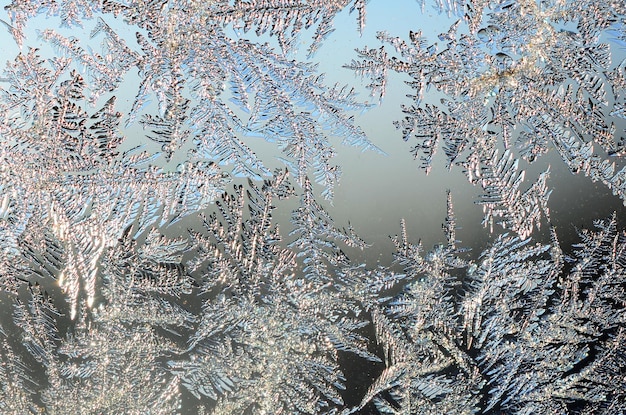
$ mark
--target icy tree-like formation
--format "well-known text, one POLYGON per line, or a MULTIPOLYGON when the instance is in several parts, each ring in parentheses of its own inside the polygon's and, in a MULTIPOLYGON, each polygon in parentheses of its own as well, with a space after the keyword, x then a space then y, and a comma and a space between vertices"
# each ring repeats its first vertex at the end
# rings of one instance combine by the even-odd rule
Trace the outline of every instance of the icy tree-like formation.
POLYGON ((426 172, 430 171, 435 152, 441 147, 445 154, 447 166, 460 165, 471 183, 481 185, 485 192, 479 203, 484 205, 486 222, 499 217, 503 226, 526 238, 548 213, 546 206, 550 192, 546 186, 547 171, 538 178, 521 198, 527 206, 521 207, 519 187, 523 180, 523 173, 518 173, 518 160, 533 162, 552 149, 556 150, 572 172, 584 174, 603 183, 626 202, 626 167, 610 159, 624 154, 624 129, 625 70, 623 62, 611 60, 622 41, 610 44, 611 37, 623 37, 626 7, 622 2, 610 3, 592 0, 591 1, 499 1, 484 9, 486 2, 447 1, 444 10, 462 17, 447 32, 439 35, 439 43, 431 43, 418 31, 408 33, 408 42, 382 31, 377 37, 386 45, 380 48, 358 50, 361 59, 346 65, 360 75, 371 78, 370 86, 373 95, 383 97, 389 72, 406 73, 413 79, 407 83, 414 92, 410 96, 414 102, 402 108, 405 118, 395 123, 405 141, 416 139, 412 152, 426 172), (516 161, 506 160, 511 151, 516 161))
POLYGON ((334 17, 343 10, 357 13, 356 36, 365 26, 366 0, 135 1, 131 0, 15 0, 6 7, 10 20, 4 24, 22 51, 7 62, 0 80, 0 413, 97 414, 413 414, 417 413, 610 414, 625 412, 626 388, 626 235, 617 216, 596 221, 596 229, 580 231, 580 244, 562 250, 554 228, 549 243, 532 242, 533 230, 549 216, 549 170, 527 186, 523 166, 553 149, 573 172, 583 172, 625 200, 622 134, 626 86, 624 65, 614 61, 624 40, 625 11, 619 2, 433 2, 438 11, 463 17, 439 38, 446 46, 440 50, 412 31, 409 43, 382 33, 379 38, 396 49, 362 49, 348 67, 372 79, 371 89, 382 97, 390 71, 409 74, 414 105, 403 108, 405 119, 397 124, 406 139, 418 138, 414 153, 429 172, 436 149, 443 147, 449 167, 460 164, 472 184, 481 185, 486 224, 497 221, 511 232, 495 235, 486 250, 475 254, 460 245, 450 191, 444 221, 444 242, 427 251, 408 236, 404 220, 396 237, 394 263, 367 267, 348 253, 369 248, 352 227, 337 224, 327 208, 341 172, 333 160, 338 143, 379 152, 353 117, 370 105, 359 102, 351 86, 327 85, 311 58, 332 31, 334 17), (261 139, 276 147, 283 168, 275 169, 252 149, 261 139), (36 50, 26 34, 32 21, 45 22, 38 37, 51 51, 36 50), (69 29, 86 28, 91 36, 71 37, 69 29), (287 209, 288 223, 276 223, 279 209, 287 209), (120 27, 134 31, 135 39, 122 36, 120 27), (304 41, 306 58, 297 50, 304 41))
POLYGON ((556 237, 547 245, 530 245, 528 241, 504 234, 482 253, 477 262, 468 262, 459 258, 453 235, 454 221, 447 220, 448 244, 438 246, 423 256, 421 246, 410 243, 404 231, 401 238, 396 238, 396 261, 403 266, 410 281, 397 297, 371 311, 378 342, 383 345, 386 367, 370 388, 360 407, 372 401, 381 413, 505 413, 509 414, 618 413, 624 410, 624 276, 626 235, 616 230, 615 217, 595 223, 598 230, 581 232, 582 241, 571 258, 561 252, 556 237))
MULTIPOLYGON (((362 107, 347 88, 324 86, 312 64, 295 62, 267 45, 228 38, 223 25, 243 20, 244 28, 255 27, 260 35, 271 29, 267 19, 278 17, 282 23, 279 39, 292 38, 302 29, 301 20, 308 19, 307 27, 317 24, 315 45, 329 29, 331 17, 346 4, 319 5, 294 2, 273 5, 273 2, 248 3, 152 2, 126 5, 112 1, 94 5, 71 2, 15 2, 8 7, 16 40, 27 18, 38 13, 59 14, 65 26, 79 25, 81 16, 110 13, 149 33, 137 32, 137 50, 133 50, 101 17, 93 20, 92 36, 103 36, 101 53, 93 52, 77 38, 67 38, 49 29, 41 31, 41 38, 49 42, 62 57, 45 60, 32 48, 7 65, 4 75, 2 135, 6 144, 2 150, 2 195, 16 229, 6 237, 15 238, 28 226, 49 226, 57 238, 72 246, 59 277, 72 302, 72 315, 76 310, 81 281, 91 306, 95 295, 94 284, 102 251, 113 243, 130 224, 138 222, 138 234, 154 223, 171 224, 214 201, 224 188, 228 174, 255 177, 270 173, 237 133, 259 135, 277 144, 284 154, 283 159, 302 186, 307 176, 312 174, 330 198, 340 171, 331 163, 334 151, 328 138, 330 133, 353 145, 374 148, 343 110, 362 107), (131 69, 138 69, 141 80, 130 113, 124 117, 127 125, 139 118, 148 138, 163 146, 156 152, 128 151, 121 154, 116 150, 123 140, 118 127, 123 115, 115 110, 116 94, 121 82, 131 69), (162 153, 167 160, 181 152, 186 160, 174 171, 163 171, 155 159, 162 153), (245 116, 238 116, 222 98, 227 81, 232 100, 245 116), (156 115, 143 109, 151 96, 159 103, 156 115), (85 102, 97 105, 107 96, 104 106, 93 112, 85 102), (231 172, 217 165, 232 165, 231 172), (76 69, 86 73, 84 78, 76 69)), ((4 251, 17 251, 16 240, 8 240, 4 251)), ((364 13, 360 1, 352 5, 364 13)))

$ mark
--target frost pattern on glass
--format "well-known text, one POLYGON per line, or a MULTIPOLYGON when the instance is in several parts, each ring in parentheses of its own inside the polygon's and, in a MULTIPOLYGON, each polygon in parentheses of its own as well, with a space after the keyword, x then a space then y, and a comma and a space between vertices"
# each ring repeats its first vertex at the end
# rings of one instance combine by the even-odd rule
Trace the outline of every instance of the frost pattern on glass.
POLYGON ((424 255, 422 247, 408 241, 404 226, 402 236, 394 239, 397 249, 396 262, 403 266, 409 281, 399 295, 371 310, 377 341, 383 348, 386 368, 371 386, 358 408, 371 403, 382 413, 509 413, 513 414, 612 413, 623 411, 624 381, 622 374, 624 346, 623 278, 625 234, 616 230, 616 218, 596 222, 597 231, 583 231, 574 256, 570 258, 561 253, 555 234, 550 245, 533 244, 516 236, 503 234, 474 262, 460 259, 456 244, 438 245, 424 255))
POLYGON ((617 125, 625 118, 626 77, 623 63, 613 63, 614 48, 624 46, 625 9, 600 2, 540 2, 432 1, 421 5, 460 19, 439 37, 445 48, 427 42, 419 32, 409 32, 410 44, 381 32, 382 48, 359 50, 348 67, 369 78, 373 94, 383 97, 391 71, 410 75, 413 105, 402 108, 406 118, 396 124, 406 138, 420 141, 412 151, 429 173, 437 149, 445 153, 448 168, 460 165, 471 184, 480 185, 485 224, 492 227, 492 241, 482 253, 473 253, 458 240, 452 193, 448 191, 442 242, 428 250, 409 236, 405 220, 391 241, 395 249, 393 264, 366 266, 350 255, 370 248, 349 224, 336 223, 328 207, 341 172, 334 160, 337 143, 380 152, 357 124, 354 114, 372 106, 359 101, 352 86, 328 85, 311 58, 333 29, 333 19, 343 10, 356 14, 355 35, 364 30, 367 0, 48 1, 14 0, 6 9, 11 19, 4 24, 21 49, 6 65, 0 79, 0 395, 0 413, 175 414, 477 414, 612 414, 624 412, 626 396, 626 236, 616 215, 596 222, 596 229, 580 231, 580 243, 563 253, 554 228, 547 243, 532 242, 534 230, 550 221, 548 167, 528 184, 523 167, 554 149, 570 169, 602 182, 625 201, 624 135, 617 125), (40 28, 39 39, 54 52, 40 52, 25 35, 29 25, 44 14, 55 28, 40 28), (283 168, 271 170, 269 161, 252 150, 259 137, 278 149, 283 168), (121 110, 128 85, 134 85, 126 114, 121 110), (73 37, 67 29, 86 28, 87 37, 73 37), (131 28, 135 38, 122 37, 120 27, 131 28), (301 43, 306 44, 306 58, 298 59, 301 43), (277 223, 282 208, 290 220, 277 223), (511 232, 501 234, 496 222, 511 232))
MULTIPOLYGON (((503 1, 487 6, 487 2, 437 2, 438 8, 461 18, 446 32, 440 34, 438 42, 426 39, 420 31, 410 31, 407 41, 383 31, 377 35, 384 47, 357 51, 360 57, 345 66, 372 80, 368 86, 374 96, 383 97, 390 72, 409 74, 412 103, 401 108, 405 118, 395 122, 405 141, 418 140, 411 152, 428 174, 436 151, 443 150, 448 168, 460 165, 471 183, 481 185, 489 194, 495 190, 492 181, 481 178, 484 169, 491 173, 494 166, 496 148, 507 152, 517 160, 533 163, 551 149, 555 149, 572 172, 581 173, 603 183, 626 202, 625 167, 621 161, 624 151, 624 131, 615 126, 623 123, 625 62, 613 62, 611 50, 623 46, 625 8, 623 4, 612 4, 595 1, 503 1), (608 44, 606 37, 611 34, 615 43, 608 44)), ((516 198, 487 194, 488 199, 499 198, 500 206, 484 203, 486 222, 495 217, 502 217, 501 225, 525 238, 547 213, 546 171, 533 184, 525 215, 519 215, 516 198)), ((522 181, 511 180, 496 192, 515 193, 522 181)), ((517 161, 498 173, 511 177, 517 175, 517 161)))

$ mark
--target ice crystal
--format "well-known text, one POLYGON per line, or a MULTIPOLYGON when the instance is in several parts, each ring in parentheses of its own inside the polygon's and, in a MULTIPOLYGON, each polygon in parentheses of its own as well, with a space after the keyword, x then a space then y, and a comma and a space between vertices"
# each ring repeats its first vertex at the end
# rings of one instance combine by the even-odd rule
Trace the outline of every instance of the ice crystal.
POLYGON ((48 1, 14 0, 6 8, 10 21, 3 22, 21 50, 6 63, 0 79, 0 406, 0 413, 168 414, 179 413, 244 414, 587 413, 610 414, 624 412, 626 356, 626 234, 617 215, 595 222, 596 229, 580 231, 580 244, 562 248, 552 224, 548 241, 533 231, 550 220, 550 169, 544 168, 528 186, 524 166, 554 149, 572 172, 583 172, 624 199, 623 128, 626 84, 623 63, 614 62, 624 38, 624 7, 596 2, 535 2, 435 1, 428 5, 459 20, 439 37, 445 48, 427 42, 419 32, 409 32, 410 44, 382 32, 378 37, 396 50, 360 48, 349 68, 371 78, 370 89, 382 97, 392 72, 409 74, 414 103, 403 108, 405 119, 397 123, 405 139, 418 138, 413 153, 427 172, 435 168, 434 155, 441 146, 449 168, 460 165, 471 184, 480 186, 485 225, 492 225, 491 240, 481 254, 461 245, 450 190, 443 225, 443 241, 428 250, 407 232, 412 219, 400 223, 400 235, 392 237, 393 263, 360 263, 355 256, 371 248, 350 225, 335 219, 331 205, 342 167, 334 162, 338 143, 381 152, 357 125, 356 112, 369 108, 350 85, 328 85, 312 58, 333 30, 333 19, 343 11, 358 14, 354 34, 364 33, 366 0, 160 0, 48 1), (260 138, 277 149, 279 169, 259 149, 260 138), (26 34, 39 21, 38 44, 26 34), (494 221, 511 231, 502 234, 494 221))
POLYGON ((623 379, 618 373, 623 367, 623 345, 616 345, 624 335, 623 291, 621 273, 625 235, 617 230, 615 217, 597 223, 598 231, 585 231, 573 257, 565 257, 555 237, 548 245, 532 244, 513 236, 501 235, 481 256, 478 262, 460 260, 455 245, 439 245, 423 256, 421 246, 408 242, 403 227, 403 236, 396 239, 397 261, 412 278, 396 298, 372 310, 372 321, 375 326, 377 341, 384 346, 385 368, 364 397, 361 408, 372 401, 381 413, 485 413, 493 411, 518 414, 537 413, 610 413, 623 407, 623 379))
MULTIPOLYGON (((326 196, 331 197, 339 169, 330 163, 334 153, 327 136, 340 137, 345 143, 371 149, 376 149, 346 113, 346 109, 363 109, 367 105, 357 102, 351 89, 326 86, 312 64, 288 59, 289 42, 294 41, 302 30, 313 26, 317 28, 311 48, 315 47, 331 31, 332 17, 351 2, 256 1, 252 2, 139 2, 131 4, 108 1, 90 11, 86 4, 83 14, 110 13, 137 27, 137 47, 132 47, 100 16, 91 33, 91 37, 104 37, 99 54, 78 38, 66 37, 51 29, 42 30, 40 36, 88 75, 92 87, 87 100, 93 104, 104 94, 119 92, 121 80, 133 69, 137 69, 141 78, 132 107, 125 120, 128 126, 137 119, 151 133, 146 136, 163 146, 162 151, 168 159, 177 153, 188 152, 195 158, 208 158, 233 166, 233 174, 251 177, 269 173, 262 162, 236 132, 251 136, 261 136, 277 144, 285 155, 285 162, 293 169, 300 181, 313 170, 317 181, 326 187, 326 196), (277 37, 282 49, 279 53, 265 44, 233 37, 232 30, 247 30, 255 26, 257 35, 268 34, 277 37), (158 105, 158 114, 145 113, 145 105, 155 98, 158 105), (227 106, 222 97, 227 91, 235 107, 227 106)), ((57 14, 57 8, 20 2, 8 6, 14 23, 22 23, 27 15, 42 13, 57 14)), ((359 10, 360 21, 365 21, 363 1, 355 1, 352 7, 359 10)))
MULTIPOLYGON (((180 375, 184 386, 197 397, 204 395, 217 400, 216 413, 319 413, 324 407, 342 405, 343 399, 339 391, 343 389, 345 380, 337 361, 337 352, 343 350, 376 361, 377 357, 368 352, 366 340, 358 331, 366 322, 354 316, 355 302, 327 290, 328 273, 311 275, 309 261, 322 265, 324 246, 311 246, 309 250, 295 251, 305 253, 303 277, 295 273, 297 265, 294 251, 280 247, 277 229, 271 225, 272 199, 286 196, 291 192, 285 171, 259 188, 252 184, 246 201, 241 187, 236 188, 235 194, 227 196, 219 206, 221 220, 216 214, 204 220, 205 233, 193 231, 192 235, 203 263, 194 263, 196 270, 204 273, 206 282, 201 290, 209 297, 204 301, 201 321, 189 340, 189 360, 173 360, 168 363, 174 372, 180 375), (251 217, 245 220, 241 214, 248 209, 251 217), (277 358, 277 353, 285 353, 282 358, 277 358)), ((305 203, 300 209, 312 208, 305 203)))
MULTIPOLYGON (((413 79, 407 83, 414 91, 412 104, 403 106, 404 119, 395 122, 405 141, 415 138, 418 142, 411 151, 428 174, 435 152, 442 147, 449 167, 461 164, 469 182, 482 185, 489 199, 498 198, 502 204, 501 208, 485 203, 485 221, 501 215, 503 227, 511 229, 524 238, 546 213, 545 207, 550 192, 545 189, 546 171, 528 191, 533 193, 522 216, 515 211, 517 198, 501 197, 501 192, 514 194, 522 181, 510 180, 496 191, 491 180, 481 178, 483 171, 492 172, 496 162, 495 149, 500 148, 520 160, 532 163, 551 149, 555 149, 573 173, 581 172, 603 183, 626 202, 624 187, 624 165, 608 157, 623 155, 623 129, 619 128, 624 96, 624 63, 616 60, 617 53, 604 38, 609 32, 623 34, 623 21, 626 10, 622 5, 594 1, 582 2, 523 1, 494 3, 454 1, 437 3, 439 8, 461 17, 447 32, 439 35, 439 42, 431 43, 418 31, 408 33, 408 42, 382 31, 377 37, 386 45, 379 49, 358 49, 361 59, 346 65, 357 73, 372 79, 369 87, 375 96, 383 97, 390 72, 406 73, 413 79)), ((500 178, 517 176, 518 163, 500 161, 497 174, 500 178)))

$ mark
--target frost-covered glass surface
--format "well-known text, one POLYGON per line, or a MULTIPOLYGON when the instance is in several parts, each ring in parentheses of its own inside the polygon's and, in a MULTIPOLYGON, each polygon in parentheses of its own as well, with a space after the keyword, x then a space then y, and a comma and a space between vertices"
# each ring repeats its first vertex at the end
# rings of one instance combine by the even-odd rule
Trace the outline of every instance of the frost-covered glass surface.
POLYGON ((626 68, 626 3, 593 1, 173 0, 14 0, 2 11, 0 109, 0 414, 617 414, 626 412, 626 68))

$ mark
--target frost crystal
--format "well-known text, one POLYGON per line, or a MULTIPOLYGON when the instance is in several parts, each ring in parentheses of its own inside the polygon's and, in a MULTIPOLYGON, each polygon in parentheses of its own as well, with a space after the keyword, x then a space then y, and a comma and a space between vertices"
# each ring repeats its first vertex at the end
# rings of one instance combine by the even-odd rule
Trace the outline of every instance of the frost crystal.
POLYGON ((550 219, 550 166, 542 166, 534 180, 526 181, 526 167, 555 152, 571 171, 601 182, 626 203, 626 168, 623 164, 626 76, 623 55, 626 9, 619 3, 551 1, 494 2, 454 0, 421 3, 458 20, 431 45, 417 30, 408 33, 409 42, 380 32, 381 49, 360 48, 348 68, 368 79, 373 94, 382 97, 394 73, 409 75, 412 104, 402 107, 405 118, 395 124, 405 140, 418 139, 412 151, 427 173, 436 167, 436 151, 444 151, 447 169, 460 165, 470 183, 483 189, 478 199, 492 238, 480 254, 461 244, 450 190, 443 222, 443 242, 427 249, 406 230, 413 219, 402 220, 391 263, 360 263, 355 256, 371 249, 349 223, 342 225, 332 213, 340 172, 337 143, 382 153, 358 125, 357 112, 368 109, 352 85, 328 84, 312 57, 333 32, 333 20, 343 12, 356 14, 355 35, 364 35, 367 0, 103 0, 14 0, 5 8, 9 21, 2 21, 20 49, 5 65, 0 78, 0 361, 0 413, 5 414, 438 414, 623 414, 626 397, 626 235, 616 214, 579 233, 580 244, 562 248, 550 219), (548 241, 535 231, 542 225, 551 231, 548 241), (32 26, 38 27, 38 40, 30 37, 32 26), (265 154, 274 145, 278 156, 265 154))
POLYGON ((608 157, 623 155, 623 128, 619 128, 624 98, 624 62, 614 61, 615 52, 605 38, 609 32, 623 36, 625 6, 594 1, 568 2, 539 1, 503 2, 487 7, 485 2, 438 2, 438 7, 461 17, 447 32, 439 35, 439 42, 431 43, 419 32, 409 32, 407 41, 382 32, 377 36, 387 47, 357 50, 361 58, 346 66, 373 81, 368 85, 373 95, 384 96, 389 72, 406 73, 412 78, 407 83, 414 91, 412 104, 401 108, 405 118, 395 123, 405 141, 416 139, 418 143, 411 151, 428 174, 431 168, 434 154, 441 147, 445 153, 448 168, 461 165, 470 183, 482 185, 489 199, 499 199, 500 207, 481 201, 485 208, 485 221, 500 215, 502 226, 527 237, 541 216, 549 217, 545 208, 548 198, 545 173, 530 187, 524 214, 520 216, 516 197, 507 196, 515 193, 523 180, 517 176, 518 162, 497 161, 495 149, 501 148, 517 160, 533 163, 550 150, 555 149, 572 172, 584 174, 603 183, 626 202, 624 183, 625 165, 608 157), (483 171, 492 174, 495 166, 502 188, 490 179, 482 179, 483 171))

